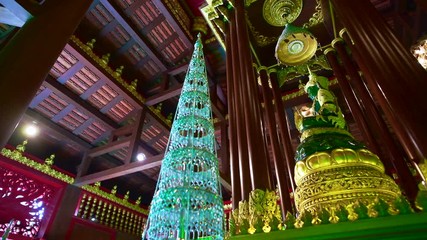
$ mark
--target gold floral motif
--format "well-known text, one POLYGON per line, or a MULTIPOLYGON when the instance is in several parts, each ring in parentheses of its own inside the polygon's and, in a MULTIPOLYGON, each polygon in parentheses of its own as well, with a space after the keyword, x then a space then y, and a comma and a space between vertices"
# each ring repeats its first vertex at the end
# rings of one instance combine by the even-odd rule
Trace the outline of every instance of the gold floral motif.
POLYGON ((308 69, 309 69, 313 72, 315 72, 319 70, 331 70, 331 68, 326 59, 326 55, 320 55, 322 56, 317 56, 311 59, 305 63, 300 65, 294 66, 287 66, 281 69, 277 70, 279 79, 278 78, 279 84, 279 86, 281 86, 286 82, 301 76, 309 74, 308 73, 308 69))
POLYGON ((350 203, 352 204, 348 204, 345 209, 347 210, 348 214, 348 218, 350 221, 354 221, 358 219, 359 215, 355 212, 354 207, 356 203, 350 203))
POLYGON ((257 45, 261 47, 263 47, 277 42, 278 38, 278 36, 274 37, 268 37, 263 35, 255 29, 255 28, 250 21, 247 15, 246 11, 245 10, 246 21, 248 25, 248 27, 254 38, 257 45))
POLYGON ((330 212, 329 222, 333 223, 337 223, 339 222, 339 218, 336 214, 336 207, 331 207, 329 212, 330 212))
POLYGON ((303 28, 308 28, 316 25, 322 22, 323 22, 323 16, 322 12, 321 1, 320 0, 316 0, 317 4, 316 3, 315 11, 311 18, 310 18, 308 23, 303 24, 303 28))
POLYGON ((239 201, 239 207, 233 210, 230 216, 230 225, 231 235, 246 233, 253 234, 260 230, 266 233, 271 231, 274 227, 275 229, 284 230, 280 206, 277 204, 278 198, 276 191, 263 190, 255 189, 249 195, 249 201, 239 201), (273 222, 277 223, 277 227, 272 225, 273 222))
POLYGON ((251 234, 255 233, 256 229, 254 227, 256 223, 257 223, 259 219, 258 218, 262 216, 263 209, 263 205, 265 194, 265 192, 259 189, 257 189, 252 191, 249 195, 249 222, 251 233, 250 231, 251 234))

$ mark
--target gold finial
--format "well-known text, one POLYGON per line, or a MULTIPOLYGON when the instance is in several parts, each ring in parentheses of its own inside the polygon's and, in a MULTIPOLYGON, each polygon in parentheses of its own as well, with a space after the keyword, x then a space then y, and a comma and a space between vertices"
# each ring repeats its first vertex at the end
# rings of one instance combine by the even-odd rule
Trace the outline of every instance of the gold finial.
POLYGON ((99 189, 101 185, 101 182, 95 182, 95 184, 94 185, 99 189))
POLYGON ((50 167, 52 166, 54 162, 55 154, 51 154, 48 158, 45 159, 45 164, 50 167))
POLYGON ((96 39, 92 39, 86 43, 86 50, 93 50, 95 42, 96 42, 96 39))
POLYGON ((139 205, 141 202, 141 198, 143 197, 139 196, 135 203, 137 204, 135 205, 139 205))
POLYGON ((132 90, 131 91, 133 90, 136 91, 138 82, 138 79, 134 79, 131 83, 132 84, 128 87, 131 88, 128 90, 132 90))
POLYGON ((105 67, 106 66, 108 65, 110 56, 110 53, 108 53, 106 54, 101 57, 101 61, 100 64, 105 67))
POLYGON ((169 121, 172 121, 174 116, 173 112, 172 114, 171 112, 167 117, 168 122, 169 121))
POLYGON ((117 185, 115 185, 111 191, 111 194, 115 195, 117 192, 117 185))
POLYGON ((117 68, 116 69, 114 73, 114 74, 116 77, 120 77, 122 74, 124 67, 122 64, 121 66, 120 66, 117 68))
POLYGON ((130 191, 127 191, 124 197, 125 200, 128 200, 129 199, 130 191))
POLYGON ((157 112, 161 112, 162 107, 163 103, 159 103, 156 107, 155 111, 157 112))
POLYGON ((28 142, 28 140, 24 140, 22 144, 17 145, 16 150, 19 152, 23 153, 25 150, 26 146, 28 142))

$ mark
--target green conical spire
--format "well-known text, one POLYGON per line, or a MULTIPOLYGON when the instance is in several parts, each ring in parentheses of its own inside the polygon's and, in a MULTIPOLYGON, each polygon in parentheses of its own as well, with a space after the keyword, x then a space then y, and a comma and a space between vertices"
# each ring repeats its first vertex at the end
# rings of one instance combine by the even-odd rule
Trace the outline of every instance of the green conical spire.
POLYGON ((192 58, 186 75, 170 135, 169 141, 163 161, 155 194, 153 199, 146 230, 142 239, 223 239, 223 204, 219 180, 218 160, 215 154, 215 142, 208 83, 201 39, 198 35, 192 58))

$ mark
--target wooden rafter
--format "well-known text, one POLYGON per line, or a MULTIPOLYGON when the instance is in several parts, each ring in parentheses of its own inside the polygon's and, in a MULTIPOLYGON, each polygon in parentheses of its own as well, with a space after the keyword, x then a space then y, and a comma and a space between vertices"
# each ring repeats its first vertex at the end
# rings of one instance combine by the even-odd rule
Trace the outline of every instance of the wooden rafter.
POLYGON ((58 82, 53 77, 49 75, 45 80, 44 85, 50 89, 56 94, 70 104, 72 104, 75 106, 79 106, 83 113, 89 116, 98 120, 99 122, 104 123, 108 126, 109 129, 115 129, 119 127, 119 125, 105 115, 101 113, 98 109, 91 105, 87 102, 80 98, 73 92, 58 82))
POLYGON ((133 162, 113 168, 95 173, 81 177, 77 178, 74 183, 74 185, 81 186, 114 178, 145 170, 158 166, 160 166, 163 158, 163 153, 155 156, 147 158, 146 160, 139 162, 140 161, 133 162))
POLYGON ((127 32, 144 50, 148 55, 155 63, 159 68, 161 71, 165 71, 166 67, 157 55, 155 50, 151 47, 143 40, 145 38, 144 37, 133 29, 137 29, 137 28, 131 26, 135 25, 130 21, 122 16, 115 6, 115 4, 107 0, 99 0, 115 19, 127 32))

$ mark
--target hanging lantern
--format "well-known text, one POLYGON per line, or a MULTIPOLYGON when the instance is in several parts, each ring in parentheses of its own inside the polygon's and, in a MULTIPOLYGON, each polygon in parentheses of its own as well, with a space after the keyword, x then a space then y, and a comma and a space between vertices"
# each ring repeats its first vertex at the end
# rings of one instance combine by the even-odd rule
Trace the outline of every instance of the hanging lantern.
POLYGON ((290 24, 286 24, 286 26, 278 40, 275 51, 275 55, 277 60, 281 63, 285 65, 289 65, 294 66, 304 63, 313 57, 317 49, 317 41, 311 33, 307 30, 303 28, 297 27, 290 24))

